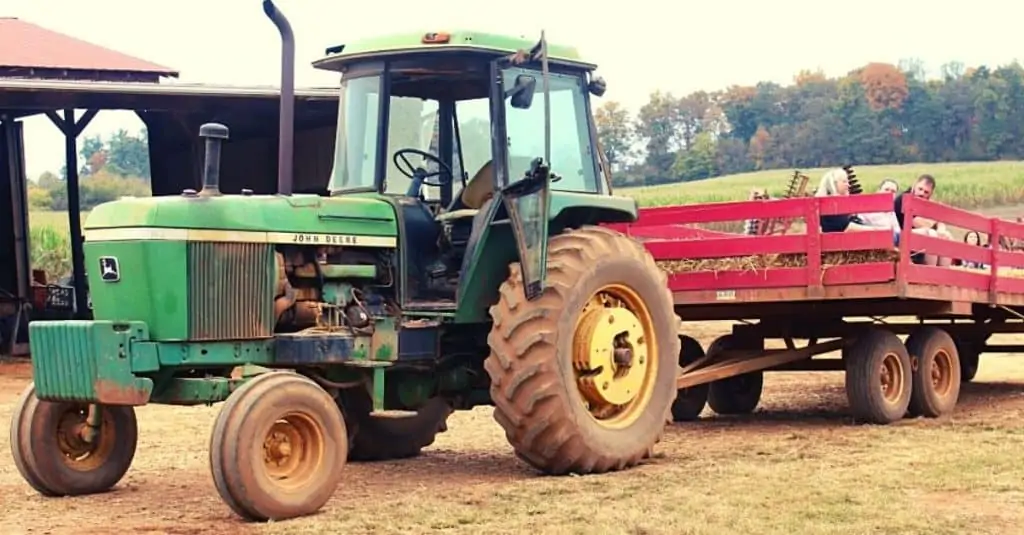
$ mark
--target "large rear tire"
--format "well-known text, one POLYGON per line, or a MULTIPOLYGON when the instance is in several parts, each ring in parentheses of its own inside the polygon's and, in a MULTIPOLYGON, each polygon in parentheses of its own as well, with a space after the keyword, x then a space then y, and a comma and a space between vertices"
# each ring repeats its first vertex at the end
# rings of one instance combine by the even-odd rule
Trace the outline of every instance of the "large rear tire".
POLYGON ((282 520, 316 513, 330 498, 341 481, 348 451, 346 427, 340 411, 331 396, 309 378, 290 372, 268 372, 250 380, 228 397, 215 421, 210 444, 210 465, 215 485, 224 502, 239 516, 249 521, 282 520))
POLYGON ((542 296, 532 301, 525 300, 519 264, 511 264, 509 278, 501 285, 499 302, 489 309, 494 323, 488 338, 491 352, 484 365, 492 381, 490 391, 495 407, 494 415, 517 455, 537 469, 550 474, 601 473, 633 466, 649 455, 671 420, 670 409, 676 394, 677 356, 680 350, 678 323, 666 277, 643 246, 631 239, 608 229, 589 226, 560 234, 550 239, 547 267, 547 286, 542 296))
POLYGON ((138 433, 136 416, 133 407, 97 405, 94 410, 100 411, 100 425, 91 441, 86 440, 84 434, 90 409, 89 404, 43 401, 36 398, 34 383, 30 383, 22 393, 14 409, 10 431, 10 442, 15 464, 20 474, 37 492, 47 497, 88 495, 107 491, 121 480, 131 466, 136 449, 138 433))

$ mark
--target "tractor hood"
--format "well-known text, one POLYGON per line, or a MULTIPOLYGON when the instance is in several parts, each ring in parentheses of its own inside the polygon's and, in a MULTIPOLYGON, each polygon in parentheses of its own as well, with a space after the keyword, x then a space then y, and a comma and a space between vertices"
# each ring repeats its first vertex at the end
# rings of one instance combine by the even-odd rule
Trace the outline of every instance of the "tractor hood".
POLYGON ((83 226, 87 241, 104 241, 108 239, 126 239, 131 232, 138 234, 137 239, 146 239, 145 232, 170 230, 221 231, 285 233, 318 235, 327 234, 392 237, 397 235, 396 215, 393 207, 385 201, 374 197, 351 196, 327 198, 316 195, 222 195, 218 196, 169 196, 138 198, 126 197, 100 205, 92 210, 83 226))

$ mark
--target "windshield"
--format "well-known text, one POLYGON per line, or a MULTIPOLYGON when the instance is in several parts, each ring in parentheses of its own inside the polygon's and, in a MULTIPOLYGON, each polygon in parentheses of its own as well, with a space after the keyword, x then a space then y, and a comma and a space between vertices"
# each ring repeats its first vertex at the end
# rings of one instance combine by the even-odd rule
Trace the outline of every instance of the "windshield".
POLYGON ((379 121, 381 76, 376 75, 342 80, 337 127, 337 141, 335 149, 334 167, 329 185, 330 191, 374 188, 375 172, 378 160, 376 137, 378 130, 379 121))
MULTIPOLYGON (((395 96, 389 98, 388 137, 385 155, 379 155, 377 141, 381 97, 380 86, 381 75, 347 79, 342 82, 338 121, 338 137, 329 190, 333 192, 374 189, 375 170, 382 156, 385 161, 385 194, 406 194, 412 181, 395 166, 393 155, 396 151, 407 148, 418 149, 439 157, 440 104, 437 100, 395 96)), ((455 102, 455 125, 451 126, 453 139, 453 153, 450 158, 454 177, 453 198, 461 193, 463 173, 469 180, 491 159, 489 102, 486 97, 455 102)), ((437 171, 438 164, 415 154, 404 154, 413 166, 422 167, 429 172, 437 171)), ((427 185, 421 191, 425 200, 440 200, 440 188, 427 185)), ((437 177, 430 177, 431 182, 437 181, 437 177)))
MULTIPOLYGON (((598 186, 594 155, 590 139, 589 124, 582 79, 576 75, 549 73, 550 97, 551 171, 563 178, 557 182, 551 184, 551 188, 557 190, 585 192, 598 192, 598 186)), ((533 159, 544 156, 544 129, 545 111, 542 80, 540 71, 514 68, 503 71, 503 82, 506 93, 514 87, 517 76, 524 74, 534 77, 536 81, 536 92, 529 108, 519 109, 512 107, 510 98, 505 100, 506 126, 508 138, 509 179, 513 183, 524 175, 533 159)))
MULTIPOLYGON (((381 154, 377 138, 380 128, 382 75, 374 75, 342 79, 337 129, 338 135, 329 189, 334 192, 375 190, 376 169, 383 168, 385 182, 384 193, 402 195, 409 193, 411 181, 395 164, 394 153, 402 149, 418 149, 452 162, 453 180, 452 198, 457 198, 463 186, 463 179, 468 181, 491 160, 491 123, 489 102, 487 97, 467 98, 454 102, 408 96, 390 96, 386 143, 381 154), (439 154, 439 136, 441 128, 451 128, 452 154, 445 157, 439 154), (454 105, 454 123, 441 124, 441 108, 454 105)), ((599 191, 594 155, 591 144, 585 91, 582 79, 576 75, 550 73, 551 107, 552 170, 563 178, 552 185, 552 189, 588 192, 599 191)), ((533 158, 544 157, 544 105, 541 72, 514 68, 503 71, 503 81, 506 92, 513 87, 517 74, 527 74, 537 79, 537 91, 529 109, 514 109, 507 98, 505 104, 510 181, 515 181, 522 177, 533 158)), ((405 153, 405 158, 415 167, 422 167, 429 172, 437 172, 438 164, 415 154, 405 153)), ((426 184, 420 191, 425 200, 440 200, 441 188, 426 184)), ((431 84, 457 83, 436 78, 431 84)), ((439 177, 430 177, 428 182, 436 182, 439 177)))

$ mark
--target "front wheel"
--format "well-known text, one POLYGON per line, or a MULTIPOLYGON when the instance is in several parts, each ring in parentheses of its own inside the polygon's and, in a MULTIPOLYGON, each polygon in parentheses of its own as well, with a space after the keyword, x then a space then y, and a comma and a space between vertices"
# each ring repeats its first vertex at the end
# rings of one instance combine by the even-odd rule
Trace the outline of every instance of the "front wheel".
POLYGON ((639 243, 619 233, 599 227, 584 227, 553 237, 549 242, 547 287, 537 300, 525 300, 519 264, 512 264, 508 279, 501 285, 499 302, 489 309, 494 323, 488 338, 491 352, 484 365, 492 381, 490 391, 495 407, 494 414, 518 456, 536 468, 550 474, 599 473, 633 466, 649 455, 670 421, 678 367, 675 356, 679 354, 678 322, 665 275, 639 243))
POLYGON ((210 464, 215 485, 221 497, 235 513, 247 520, 281 520, 315 513, 330 499, 340 482, 348 451, 348 437, 341 413, 330 395, 308 378, 291 372, 268 372, 250 380, 232 394, 224 404, 216 420, 210 442, 210 464))
POLYGON ((14 409, 10 431, 10 442, 15 464, 22 477, 38 492, 46 496, 74 496, 92 494, 107 491, 121 480, 131 465, 136 450, 138 435, 136 415, 132 406, 106 406, 67 402, 55 402, 38 400, 33 382, 23 392, 14 409), (89 430, 89 417, 91 410, 98 425, 97 429, 89 430))

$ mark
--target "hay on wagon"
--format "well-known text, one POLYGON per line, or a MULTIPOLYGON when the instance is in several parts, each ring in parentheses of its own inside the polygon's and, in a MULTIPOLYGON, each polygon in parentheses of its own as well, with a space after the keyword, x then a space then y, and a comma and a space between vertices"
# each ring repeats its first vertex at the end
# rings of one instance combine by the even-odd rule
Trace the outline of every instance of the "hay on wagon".
MULTIPOLYGON (((695 259, 662 260, 657 262, 660 268, 670 274, 701 271, 755 271, 773 268, 790 268, 803 267, 807 265, 805 253, 774 253, 747 256, 695 259)), ((895 262, 898 258, 898 252, 894 250, 871 250, 867 251, 846 251, 826 252, 822 254, 822 268, 846 265, 882 262, 895 262)))

